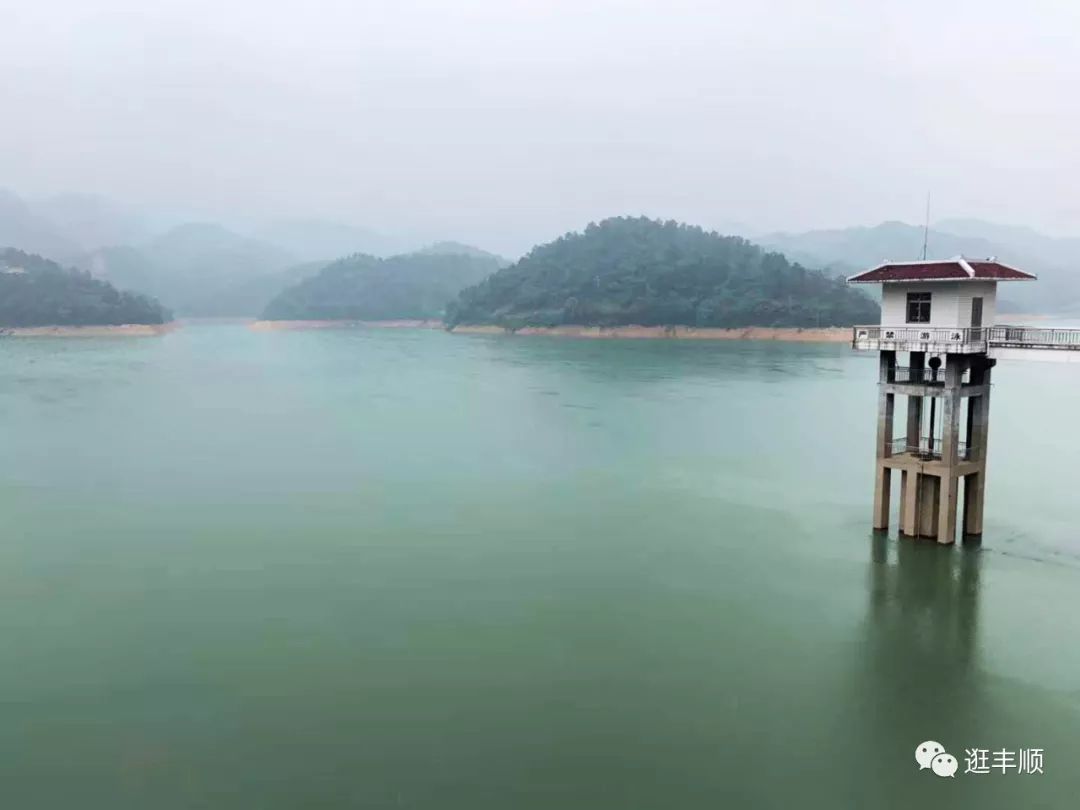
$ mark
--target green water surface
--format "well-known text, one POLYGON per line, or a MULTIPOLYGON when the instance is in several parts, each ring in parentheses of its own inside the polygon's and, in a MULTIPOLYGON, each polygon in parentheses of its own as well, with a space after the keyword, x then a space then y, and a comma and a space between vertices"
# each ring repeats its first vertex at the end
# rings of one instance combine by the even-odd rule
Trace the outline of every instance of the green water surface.
POLYGON ((163 809, 176 808, 516 808, 1075 807, 1080 790, 1080 545, 1078 519, 1080 364, 1001 363, 995 371, 985 537, 981 546, 940 547, 870 533, 877 360, 839 345, 470 337, 416 329, 254 333, 242 325, 192 325, 156 339, 0 339, 0 808, 163 809), (964 748, 1044 749, 1044 774, 964 774, 964 748), (961 763, 953 780, 918 771, 913 750, 925 739, 939 740, 961 763))

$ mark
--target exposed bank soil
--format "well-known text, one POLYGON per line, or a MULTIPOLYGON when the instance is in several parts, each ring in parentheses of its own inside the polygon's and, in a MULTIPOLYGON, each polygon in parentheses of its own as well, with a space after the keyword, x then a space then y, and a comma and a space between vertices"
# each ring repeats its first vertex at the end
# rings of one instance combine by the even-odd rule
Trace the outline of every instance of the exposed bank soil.
POLYGON ((159 336, 177 328, 176 322, 167 324, 137 324, 115 325, 13 327, 0 327, 0 337, 144 337, 159 336))
POLYGON ((250 323, 250 328, 256 331, 273 331, 344 328, 380 328, 384 329, 401 328, 434 329, 443 329, 444 325, 441 321, 435 320, 404 320, 365 321, 349 320, 306 320, 276 321, 258 320, 250 323))
MULTIPOLYGON (((601 327, 568 325, 553 327, 525 327, 513 330, 493 325, 459 325, 448 330, 456 334, 534 336, 550 336, 595 339, 678 339, 701 340, 755 340, 797 342, 849 342, 851 338, 851 327, 816 328, 812 329, 753 327, 735 329, 701 328, 682 326, 635 326, 601 327)), ((436 320, 349 321, 345 320, 298 320, 294 321, 253 321, 249 328, 258 331, 272 331, 347 328, 404 328, 443 329, 446 325, 436 320)))
POLYGON ((732 329, 677 326, 638 326, 598 327, 584 326, 526 327, 513 331, 494 326, 478 326, 460 325, 450 331, 463 334, 492 334, 541 335, 597 339, 677 339, 700 340, 746 340, 800 342, 851 342, 852 334, 850 327, 811 328, 782 328, 752 327, 732 329))

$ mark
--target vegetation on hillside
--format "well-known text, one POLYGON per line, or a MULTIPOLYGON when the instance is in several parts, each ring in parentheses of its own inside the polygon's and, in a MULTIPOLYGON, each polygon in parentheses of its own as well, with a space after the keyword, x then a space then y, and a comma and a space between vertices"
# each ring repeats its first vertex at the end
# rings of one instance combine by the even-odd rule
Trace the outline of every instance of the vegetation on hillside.
POLYGON ((318 272, 330 262, 326 260, 301 263, 279 271, 259 275, 217 291, 212 301, 206 301, 200 310, 210 316, 231 317, 239 316, 250 317, 257 317, 264 312, 269 303, 283 291, 318 272))
POLYGON ((843 281, 789 262, 782 254, 767 252, 739 237, 723 237, 696 227, 641 218, 612 218, 533 249, 526 257, 464 292, 448 309, 448 324, 496 324, 506 327, 574 325, 686 325, 700 327, 821 327, 878 321, 878 305, 860 291, 846 286, 843 281))
POLYGON ((161 324, 171 320, 171 314, 154 299, 138 294, 120 291, 107 282, 95 279, 83 271, 63 268, 55 263, 32 254, 9 248, 0 251, 0 327, 67 326, 141 324, 161 324))
POLYGON ((353 255, 329 264, 318 273, 283 291, 266 308, 262 318, 269 320, 381 320, 442 318, 446 305, 459 291, 496 271, 504 263, 496 256, 473 249, 473 252, 434 253, 422 252, 399 255, 384 259, 362 254, 353 255))

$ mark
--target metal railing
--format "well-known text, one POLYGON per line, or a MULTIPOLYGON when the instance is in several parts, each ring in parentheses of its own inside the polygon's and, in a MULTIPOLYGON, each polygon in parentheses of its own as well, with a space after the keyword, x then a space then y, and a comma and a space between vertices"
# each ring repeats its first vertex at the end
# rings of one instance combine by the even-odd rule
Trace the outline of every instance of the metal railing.
POLYGON ((988 339, 991 346, 999 346, 1005 348, 1067 349, 1080 350, 1080 329, 1072 328, 1048 328, 1003 325, 990 327, 988 339))
MULTIPOLYGON (((926 461, 943 459, 942 444, 940 437, 935 437, 932 441, 930 436, 921 436, 917 444, 909 443, 907 435, 892 439, 889 449, 891 455, 908 454, 926 461)), ((970 461, 976 457, 976 448, 962 441, 958 442, 957 459, 961 461, 970 461)))
POLYGON ((860 343, 893 344, 918 344, 959 347, 984 351, 993 347, 1039 349, 1080 350, 1080 329, 1070 328, 1048 328, 1017 326, 968 327, 948 328, 913 325, 897 326, 873 325, 853 326, 852 347, 858 347, 860 343))
POLYGON ((898 366, 893 369, 890 382, 903 383, 911 383, 933 385, 943 385, 945 376, 944 369, 934 369, 927 367, 914 367, 898 366))
MULTIPOLYGON (((918 384, 934 386, 944 386, 945 380, 945 368, 934 369, 926 366, 921 367, 897 366, 892 371, 891 376, 888 382, 918 384)), ((970 369, 965 369, 960 380, 961 384, 967 384, 970 380, 970 369)))
POLYGON ((853 343, 864 341, 907 343, 947 344, 960 345, 985 344, 987 329, 982 327, 950 328, 915 326, 897 326, 868 325, 853 327, 853 343))

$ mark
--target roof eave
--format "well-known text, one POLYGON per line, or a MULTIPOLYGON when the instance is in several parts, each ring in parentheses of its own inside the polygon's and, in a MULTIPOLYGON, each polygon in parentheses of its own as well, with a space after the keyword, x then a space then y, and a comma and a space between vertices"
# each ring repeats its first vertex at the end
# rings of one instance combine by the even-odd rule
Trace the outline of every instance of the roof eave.
POLYGON ((1036 281, 1038 277, 1030 274, 1025 277, 1006 277, 1002 278, 966 277, 913 278, 895 279, 863 279, 856 276, 846 278, 847 283, 862 284, 885 284, 908 283, 943 282, 1025 282, 1036 281))

